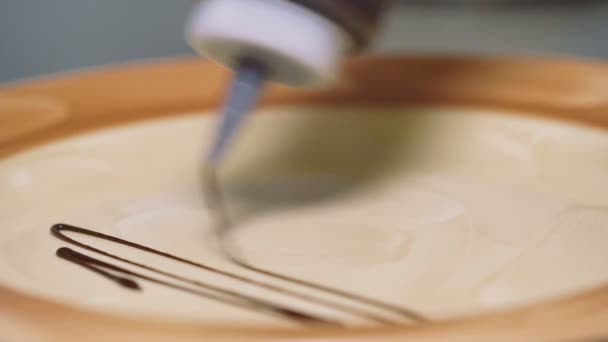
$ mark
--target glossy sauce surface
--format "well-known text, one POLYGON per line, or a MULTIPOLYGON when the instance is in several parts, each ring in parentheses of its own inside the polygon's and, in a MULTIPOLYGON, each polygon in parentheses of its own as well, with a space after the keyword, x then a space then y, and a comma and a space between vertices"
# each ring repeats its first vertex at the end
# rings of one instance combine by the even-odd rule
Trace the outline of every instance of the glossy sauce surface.
MULTIPOLYGON (((570 293, 607 281, 605 266, 607 230, 608 136, 602 131, 555 122, 514 116, 449 109, 399 110, 366 109, 276 108, 251 117, 221 176, 237 226, 222 243, 251 265, 412 310, 432 319, 492 310, 570 293)), ((102 255, 94 255, 51 237, 48 228, 61 221, 133 242, 258 281, 262 281, 385 317, 386 311, 292 285, 235 265, 221 253, 200 193, 198 167, 202 146, 215 125, 210 117, 186 116, 121 127, 73 138, 13 156, 0 162, 0 201, 8 207, 2 216, 0 282, 23 291, 97 310, 212 322, 242 322, 259 325, 293 324, 282 314, 265 314, 186 294, 164 286, 130 278, 122 285, 144 291, 129 291, 98 275, 54 256, 56 250, 65 259, 90 262, 87 256, 148 277, 160 276, 102 255)), ((68 231, 66 236, 121 257, 266 302, 333 323, 370 324, 369 318, 205 272, 139 250, 68 231)))

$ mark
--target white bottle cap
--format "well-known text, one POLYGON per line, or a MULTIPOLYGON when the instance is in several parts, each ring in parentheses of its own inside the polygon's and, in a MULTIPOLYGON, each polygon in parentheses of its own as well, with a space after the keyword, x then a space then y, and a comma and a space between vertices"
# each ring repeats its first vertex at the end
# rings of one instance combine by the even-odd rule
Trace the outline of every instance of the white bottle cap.
POLYGON ((238 64, 240 57, 250 57, 260 60, 270 68, 269 79, 293 86, 311 86, 320 85, 333 81, 337 76, 341 59, 352 44, 350 37, 339 27, 331 21, 309 9, 285 0, 204 0, 195 4, 186 28, 186 37, 191 46, 199 53, 232 68, 238 64))

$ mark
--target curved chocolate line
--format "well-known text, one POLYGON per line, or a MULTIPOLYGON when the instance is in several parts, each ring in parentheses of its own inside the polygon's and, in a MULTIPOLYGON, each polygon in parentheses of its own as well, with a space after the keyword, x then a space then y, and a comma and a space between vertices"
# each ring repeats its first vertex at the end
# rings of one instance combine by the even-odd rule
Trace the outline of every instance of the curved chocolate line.
MULTIPOLYGON (((267 269, 250 264, 243 258, 238 256, 233 249, 227 247, 228 237, 234 224, 228 214, 227 208, 225 205, 224 194, 221 189, 216 169, 211 166, 203 168, 202 179, 204 192, 206 201, 211 214, 213 226, 216 236, 221 243, 221 249, 225 257, 237 265, 243 268, 253 272, 296 285, 322 292, 363 304, 394 314, 412 321, 425 322, 430 320, 413 310, 389 304, 384 302, 345 291, 272 271, 267 269)), ((353 307, 346 307, 336 302, 324 301, 325 302, 315 301, 317 303, 329 305, 335 308, 340 307, 348 311, 353 311, 353 307)), ((387 323, 394 323, 391 321, 381 320, 368 314, 368 317, 380 322, 387 323)))
POLYGON ((131 247, 185 263, 217 273, 222 273, 213 268, 132 242, 90 230, 65 224, 56 224, 51 227, 51 232, 56 238, 85 249, 167 277, 176 280, 198 287, 199 289, 191 288, 175 284, 128 270, 83 254, 66 247, 59 248, 56 252, 56 256, 99 274, 123 287, 135 290, 141 289, 138 283, 131 279, 119 276, 107 271, 108 270, 148 281, 178 290, 235 306, 242 307, 277 315, 303 323, 318 323, 340 325, 340 323, 291 309, 263 300, 188 278, 183 277, 126 259, 77 241, 65 235, 62 231, 68 231, 82 234, 131 247))
MULTIPOLYGON (((269 290, 279 294, 288 295, 350 314, 385 324, 395 324, 395 322, 373 313, 350 306, 305 294, 289 289, 236 274, 180 257, 136 243, 87 229, 65 224, 56 224, 51 227, 51 234, 60 240, 107 257, 120 261, 187 284, 192 287, 184 286, 134 272, 83 254, 66 247, 59 248, 56 253, 58 257, 78 265, 98 274, 112 281, 125 288, 133 290, 141 290, 140 284, 124 275, 141 279, 212 300, 235 306, 289 319, 302 323, 308 323, 341 325, 341 323, 282 306, 282 305, 234 291, 168 272, 115 255, 70 238, 62 232, 66 231, 86 235, 130 247, 193 266, 206 271, 269 290)), ((393 307, 367 298, 354 295, 341 291, 253 267, 241 262, 237 263, 243 267, 261 274, 316 289, 320 291, 339 296, 390 311, 393 307)), ((418 319, 409 311, 403 309, 404 315, 411 319, 418 319)))

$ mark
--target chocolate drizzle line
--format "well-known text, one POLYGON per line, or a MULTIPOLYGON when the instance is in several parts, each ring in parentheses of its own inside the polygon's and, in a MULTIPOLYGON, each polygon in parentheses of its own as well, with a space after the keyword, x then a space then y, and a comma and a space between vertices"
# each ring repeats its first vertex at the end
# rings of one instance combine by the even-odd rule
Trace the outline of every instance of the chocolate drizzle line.
MULTIPOLYGON (((210 166, 203 169, 203 187, 208 206, 212 215, 214 227, 217 238, 221 243, 222 251, 227 258, 234 263, 239 266, 250 271, 306 288, 311 289, 362 304, 394 314, 411 321, 424 322, 429 321, 427 318, 412 310, 396 306, 370 298, 362 296, 342 290, 330 287, 282 274, 266 269, 252 265, 239 255, 238 250, 234 245, 230 249, 229 236, 233 226, 226 207, 223 193, 220 186, 217 172, 214 167, 210 166)), ((336 303, 327 301, 321 304, 328 304, 335 308, 342 305, 336 303)), ((394 323, 391 321, 376 319, 374 320, 384 323, 394 323)), ((353 310, 352 308, 346 307, 347 310, 353 310)), ((368 314, 368 318, 372 318, 368 314)))
POLYGON ((94 272, 112 281, 125 288, 133 290, 142 290, 137 282, 131 279, 113 274, 109 270, 126 275, 137 278, 202 297, 231 305, 261 312, 293 320, 302 323, 311 323, 340 325, 340 323, 281 306, 281 305, 215 286, 192 279, 183 277, 129 260, 109 253, 75 240, 65 235, 62 231, 67 231, 82 234, 127 246, 178 261, 212 272, 226 275, 230 274, 210 267, 135 243, 112 236, 86 229, 65 224, 56 224, 51 227, 51 233, 58 239, 96 253, 185 283, 194 286, 195 288, 183 286, 128 270, 83 254, 66 247, 61 247, 56 252, 56 256, 94 272))
MULTIPOLYGON (((361 309, 305 294, 289 289, 236 274, 180 257, 136 243, 87 229, 65 224, 57 224, 50 228, 52 235, 61 240, 84 249, 169 278, 184 283, 189 286, 177 284, 141 274, 100 260, 86 255, 67 247, 62 247, 57 250, 56 255, 61 258, 94 272, 127 289, 139 291, 141 287, 133 278, 144 280, 177 290, 238 307, 280 317, 301 323, 343 325, 339 322, 320 317, 265 300, 238 292, 174 274, 115 255, 78 241, 65 235, 64 231, 81 234, 127 246, 199 268, 205 271, 224 276, 250 285, 254 285, 280 294, 287 295, 325 306, 349 314, 385 324, 396 324, 393 321, 361 309)), ((328 293, 340 296, 367 304, 374 305, 375 301, 311 283, 302 281, 264 270, 258 269, 239 261, 238 264, 260 274, 313 288, 328 293)), ((404 310, 412 320, 409 311, 404 310)))
POLYGON ((302 286, 328 293, 365 304, 389 311, 413 321, 424 322, 429 320, 418 313, 411 310, 392 305, 366 297, 361 296, 341 290, 293 277, 278 273, 265 269, 254 266, 238 258, 231 255, 230 258, 233 262, 242 267, 251 271, 259 273, 274 278, 279 279, 302 286))

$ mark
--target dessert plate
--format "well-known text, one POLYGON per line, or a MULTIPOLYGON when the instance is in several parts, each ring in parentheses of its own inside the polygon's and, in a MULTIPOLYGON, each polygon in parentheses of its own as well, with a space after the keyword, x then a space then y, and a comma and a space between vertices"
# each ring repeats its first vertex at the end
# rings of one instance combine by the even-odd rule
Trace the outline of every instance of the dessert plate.
POLYGON ((608 67, 600 63, 558 60, 418 57, 355 58, 346 65, 344 81, 330 89, 307 92, 272 87, 242 130, 221 172, 221 182, 234 225, 229 231, 216 232, 202 197, 200 178, 201 156, 215 128, 215 115, 228 74, 204 61, 186 59, 111 68, 5 86, 0 91, 0 246, 0 339, 11 341, 132 340, 336 340, 539 340, 592 339, 608 336, 608 136, 608 67))

